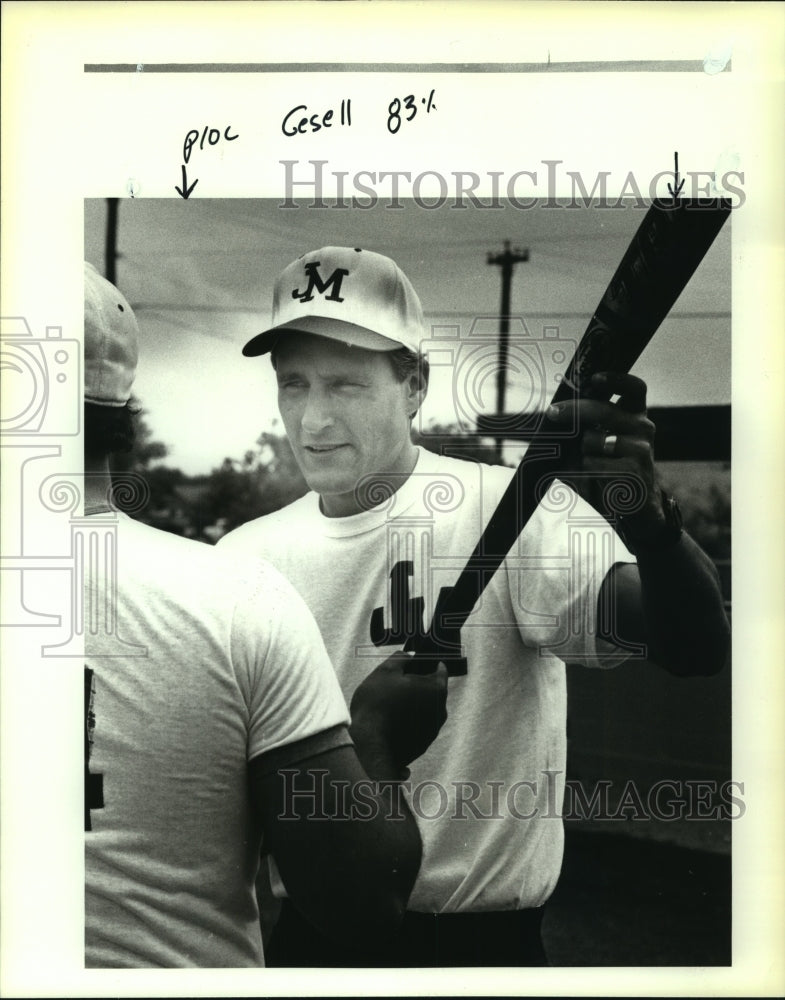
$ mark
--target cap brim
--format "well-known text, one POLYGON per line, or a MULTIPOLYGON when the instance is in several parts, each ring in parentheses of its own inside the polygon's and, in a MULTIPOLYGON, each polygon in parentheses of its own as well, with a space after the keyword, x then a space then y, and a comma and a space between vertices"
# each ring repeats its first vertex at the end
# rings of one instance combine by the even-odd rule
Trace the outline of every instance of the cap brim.
POLYGON ((348 345, 374 351, 390 351, 409 346, 402 342, 388 338, 379 333, 349 322, 326 317, 309 316, 290 321, 265 331, 252 338, 242 349, 243 355, 247 357, 260 356, 271 351, 281 338, 292 332, 302 332, 342 342, 348 345))

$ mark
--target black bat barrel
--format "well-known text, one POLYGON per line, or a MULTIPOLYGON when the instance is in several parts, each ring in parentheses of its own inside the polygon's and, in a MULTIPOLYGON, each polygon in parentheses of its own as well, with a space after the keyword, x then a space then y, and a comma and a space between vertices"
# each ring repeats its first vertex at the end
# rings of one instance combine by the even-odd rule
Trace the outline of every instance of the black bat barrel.
POLYGON ((601 371, 629 372, 685 288, 731 211, 730 199, 655 201, 643 219, 594 313, 554 397, 554 402, 579 396, 596 395, 589 385, 592 375, 601 371))

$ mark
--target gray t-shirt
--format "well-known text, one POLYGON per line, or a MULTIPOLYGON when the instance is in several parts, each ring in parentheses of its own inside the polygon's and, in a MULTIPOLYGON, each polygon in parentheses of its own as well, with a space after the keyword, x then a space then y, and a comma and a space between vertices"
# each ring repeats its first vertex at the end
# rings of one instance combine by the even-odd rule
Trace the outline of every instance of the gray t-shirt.
POLYGON ((312 616, 289 584, 271 566, 224 557, 213 548, 160 532, 118 514, 91 516, 99 542, 85 561, 85 744, 89 759, 86 801, 86 966, 235 967, 264 965, 254 884, 260 858, 260 837, 249 812, 246 763, 255 756, 275 749, 278 764, 287 745, 326 731, 335 732, 335 745, 348 744, 346 706, 312 616))

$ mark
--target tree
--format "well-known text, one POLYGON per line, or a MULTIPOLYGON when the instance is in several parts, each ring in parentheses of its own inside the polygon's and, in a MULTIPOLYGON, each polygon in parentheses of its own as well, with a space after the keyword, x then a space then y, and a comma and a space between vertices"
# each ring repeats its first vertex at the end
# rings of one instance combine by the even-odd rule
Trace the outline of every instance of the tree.
POLYGON ((134 420, 135 437, 133 446, 129 452, 116 453, 112 458, 111 467, 113 472, 146 472, 150 467, 150 462, 167 457, 169 448, 161 442, 154 440, 153 433, 146 419, 146 412, 137 398, 131 397, 130 404, 131 410, 135 413, 134 420))
POLYGON ((224 533, 252 519, 280 509, 306 493, 307 487, 286 437, 266 432, 258 438, 256 450, 246 452, 242 460, 225 458, 220 467, 212 471, 207 479, 202 503, 203 533, 213 542, 224 533))
MULTIPOLYGON (((195 535, 190 511, 179 490, 191 482, 180 469, 151 464, 166 457, 169 450, 165 444, 155 439, 153 432, 146 419, 146 412, 137 398, 132 397, 130 401, 131 410, 134 414, 134 443, 129 452, 118 452, 113 455, 110 463, 113 479, 117 487, 129 476, 143 478, 145 486, 133 490, 128 512, 135 519, 167 531, 191 537, 195 535), (147 496, 146 501, 141 507, 135 498, 142 490, 147 496)), ((122 510, 124 490, 118 488, 115 492, 115 499, 122 510)))

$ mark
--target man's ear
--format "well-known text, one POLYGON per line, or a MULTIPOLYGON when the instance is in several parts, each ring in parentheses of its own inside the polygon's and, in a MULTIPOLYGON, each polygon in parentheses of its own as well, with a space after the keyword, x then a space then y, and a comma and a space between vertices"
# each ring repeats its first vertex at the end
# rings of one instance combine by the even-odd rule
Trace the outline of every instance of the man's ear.
POLYGON ((416 415, 423 403, 427 395, 429 379, 429 366, 427 360, 423 359, 417 370, 409 374, 406 379, 407 391, 407 402, 410 419, 416 415))

